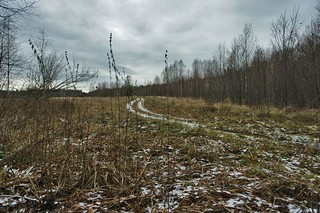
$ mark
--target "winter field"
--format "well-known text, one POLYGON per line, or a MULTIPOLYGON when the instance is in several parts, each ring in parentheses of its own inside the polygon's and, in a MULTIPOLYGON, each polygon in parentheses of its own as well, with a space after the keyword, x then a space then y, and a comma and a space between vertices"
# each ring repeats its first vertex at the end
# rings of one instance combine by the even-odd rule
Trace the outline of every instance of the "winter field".
POLYGON ((226 103, 220 104, 210 104, 197 99, 156 97, 119 98, 61 98, 38 100, 7 99, 1 100, 0 127, 1 144, 0 151, 0 212, 165 212, 320 212, 320 110, 311 109, 297 110, 293 108, 279 109, 266 106, 253 108, 226 103))

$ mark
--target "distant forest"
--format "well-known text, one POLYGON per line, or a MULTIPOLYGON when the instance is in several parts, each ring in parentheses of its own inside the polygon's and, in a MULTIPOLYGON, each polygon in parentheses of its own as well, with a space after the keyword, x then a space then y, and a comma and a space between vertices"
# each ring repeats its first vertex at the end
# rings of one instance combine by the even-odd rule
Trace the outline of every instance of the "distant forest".
POLYGON ((122 85, 115 89, 115 83, 105 81, 99 84, 90 95, 116 95, 165 96, 203 98, 210 102, 219 102, 230 101, 237 104, 258 105, 271 105, 279 107, 285 107, 289 106, 319 108, 320 106, 320 1, 315 8, 316 15, 308 25, 302 24, 298 8, 294 7, 290 10, 284 12, 271 24, 271 45, 267 49, 259 46, 251 24, 245 24, 242 33, 235 37, 229 48, 223 43, 218 45, 211 59, 194 59, 191 70, 186 68, 182 60, 177 60, 172 64, 164 64, 164 69, 160 76, 156 76, 153 82, 143 86, 137 86, 128 78, 124 78, 122 85))

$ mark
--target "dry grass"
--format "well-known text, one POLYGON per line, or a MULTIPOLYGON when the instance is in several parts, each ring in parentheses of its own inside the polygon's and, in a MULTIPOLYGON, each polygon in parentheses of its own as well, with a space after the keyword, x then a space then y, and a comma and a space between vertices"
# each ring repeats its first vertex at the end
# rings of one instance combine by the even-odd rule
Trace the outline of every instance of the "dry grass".
MULTIPOLYGON (((200 117, 201 115, 201 111, 203 111, 207 106, 206 102, 202 99, 196 100, 197 99, 187 98, 175 98, 169 97, 168 100, 170 110, 170 114, 179 117, 193 119, 191 118, 196 119, 200 117)), ((164 97, 154 97, 152 98, 147 98, 145 104, 151 111, 162 114, 166 114, 167 110, 166 106, 166 102, 164 101, 164 97)))
MULTIPOLYGON (((310 110, 290 112, 271 108, 260 108, 254 109, 244 106, 236 106, 229 103, 208 105, 202 100, 169 98, 171 116, 193 118, 207 127, 190 129, 180 124, 170 124, 169 129, 163 122, 139 118, 126 112, 126 98, 120 98, 119 102, 113 97, 113 111, 110 110, 110 98, 63 98, 46 100, 1 100, 2 113, 0 118, 1 132, 0 206, 3 211, 21 210, 30 211, 54 210, 60 212, 98 211, 103 212, 111 211, 156 212, 172 211, 179 212, 209 212, 288 211, 290 205, 300 209, 319 208, 320 169, 319 122, 317 122, 319 110, 310 110), (4 199, 1 195, 16 195, 4 199)), ((166 114, 166 99, 155 97, 147 97, 145 105, 148 109, 157 113, 166 114)))

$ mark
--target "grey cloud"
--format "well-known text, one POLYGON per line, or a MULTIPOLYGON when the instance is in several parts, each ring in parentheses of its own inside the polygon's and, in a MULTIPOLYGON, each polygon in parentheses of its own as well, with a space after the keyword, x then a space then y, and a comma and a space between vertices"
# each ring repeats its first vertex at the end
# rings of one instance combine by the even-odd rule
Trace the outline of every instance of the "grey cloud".
POLYGON ((70 0, 66 1, 62 0, 51 1, 47 0, 41 0, 38 6, 43 15, 33 23, 35 27, 45 28, 53 40, 54 47, 62 51, 66 50, 74 54, 79 59, 100 69, 104 80, 107 75, 107 58, 109 33, 113 32, 113 45, 116 59, 118 64, 127 68, 129 74, 133 76, 133 79, 143 83, 145 79, 153 79, 155 75, 159 75, 164 67, 164 50, 169 49, 169 57, 171 61, 182 59, 188 67, 190 67, 194 58, 211 58, 218 43, 225 42, 228 46, 234 37, 240 34, 245 23, 253 23, 254 32, 262 44, 267 45, 270 38, 270 25, 285 9, 289 9, 294 4, 301 6, 301 16, 308 17, 313 13, 314 1, 308 0, 270 0, 266 1, 256 0, 245 0, 241 1, 227 0, 125 0, 118 1, 112 0, 70 0))

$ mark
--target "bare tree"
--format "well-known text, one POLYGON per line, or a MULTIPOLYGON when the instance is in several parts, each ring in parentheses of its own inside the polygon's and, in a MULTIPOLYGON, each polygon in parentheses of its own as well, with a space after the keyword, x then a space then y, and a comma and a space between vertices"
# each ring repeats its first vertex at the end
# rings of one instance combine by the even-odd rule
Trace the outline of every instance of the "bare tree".
POLYGON ((186 67, 183 62, 181 58, 180 61, 178 63, 178 69, 180 84, 180 97, 183 97, 183 91, 184 77, 183 77, 185 70, 186 67))
POLYGON ((253 60, 251 66, 250 72, 248 73, 249 77, 248 79, 249 89, 248 87, 249 92, 249 96, 248 96, 250 105, 262 105, 262 104, 266 105, 267 97, 267 71, 268 57, 266 51, 261 47, 257 46, 254 53, 253 60))
POLYGON ((19 46, 16 40, 16 35, 17 29, 14 22, 11 17, 6 17, 8 18, 3 19, 0 25, 0 71, 1 75, 0 84, 1 82, 0 90, 4 89, 9 90, 12 83, 12 78, 13 74, 18 74, 12 72, 17 71, 22 67, 22 61, 23 63, 22 57, 19 53, 19 46))
POLYGON ((256 38, 253 33, 253 29, 251 24, 245 24, 242 34, 240 34, 238 39, 240 47, 241 63, 242 68, 241 73, 241 81, 243 85, 242 87, 244 103, 248 103, 248 95, 249 97, 248 90, 248 76, 249 68, 251 64, 255 47, 256 47, 256 38))
POLYGON ((194 60, 192 64, 193 75, 192 73, 193 83, 192 88, 194 97, 199 98, 201 97, 201 80, 202 76, 203 66, 202 60, 198 59, 194 59, 194 60))
POLYGON ((27 75, 27 80, 29 85, 29 89, 33 89, 40 90, 48 92, 56 90, 65 89, 75 88, 76 84, 87 81, 93 78, 97 75, 97 71, 95 71, 89 67, 81 66, 74 61, 71 64, 66 51, 65 54, 66 55, 60 54, 56 51, 48 51, 49 43, 45 31, 41 29, 40 36, 35 44, 29 39, 29 43, 36 59, 36 66, 31 67, 30 71, 27 75))
POLYGON ((279 53, 278 64, 279 62, 281 67, 280 74, 281 72, 280 80, 283 84, 281 82, 281 91, 279 91, 282 98, 282 102, 286 107, 288 104, 288 95, 289 89, 288 82, 290 77, 289 68, 289 62, 293 60, 293 55, 294 51, 293 51, 298 42, 298 34, 300 25, 299 18, 299 8, 293 7, 292 11, 289 13, 286 11, 280 15, 278 19, 274 23, 273 21, 271 29, 272 35, 272 43, 274 50, 279 53))
POLYGON ((22 58, 19 54, 19 46, 16 41, 16 37, 19 25, 21 18, 24 19, 34 14, 34 7, 36 3, 36 0, 0 0, 0 90, 4 89, 9 90, 12 82, 13 71, 22 66, 22 58))
POLYGON ((231 87, 234 88, 230 90, 230 94, 229 95, 233 100, 237 100, 237 103, 241 104, 242 102, 242 87, 241 83, 240 66, 240 46, 237 38, 234 38, 234 39, 231 46, 231 50, 229 54, 228 61, 228 73, 229 71, 231 77, 230 82, 231 80, 231 87))
MULTIPOLYGON (((307 26, 305 34, 302 40, 301 39, 301 44, 299 48, 299 63, 298 64, 300 72, 298 73, 301 80, 303 84, 301 84, 299 89, 300 95, 305 103, 308 103, 308 106, 313 106, 311 107, 319 108, 320 104, 320 2, 319 0, 316 9, 317 13, 315 17, 311 21, 311 23, 307 26)), ((300 104, 305 104, 300 101, 300 104)))
POLYGON ((37 1, 35 0, 0 0, 0 18, 15 17, 19 17, 17 16, 24 17, 28 16, 33 13, 32 12, 37 1))
POLYGON ((224 98, 225 100, 224 93, 224 84, 226 83, 222 78, 222 76, 226 70, 227 64, 227 50, 225 44, 223 44, 219 43, 217 49, 215 53, 215 58, 218 64, 218 66, 216 70, 217 75, 220 94, 220 99, 219 97, 221 104, 223 101, 224 98))

